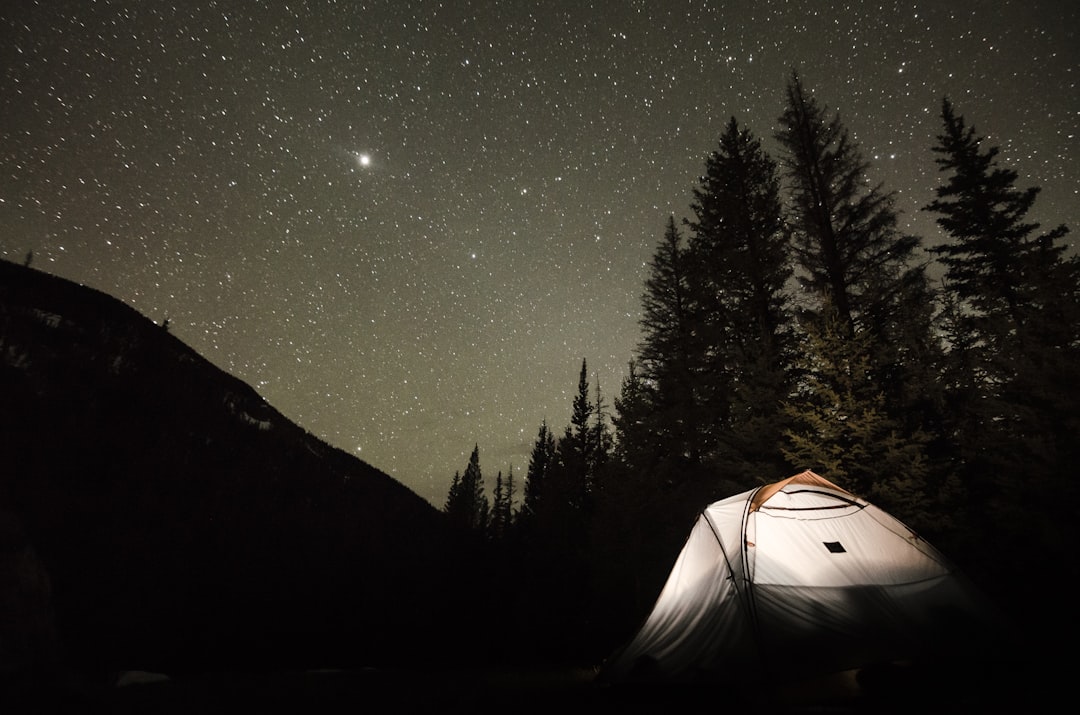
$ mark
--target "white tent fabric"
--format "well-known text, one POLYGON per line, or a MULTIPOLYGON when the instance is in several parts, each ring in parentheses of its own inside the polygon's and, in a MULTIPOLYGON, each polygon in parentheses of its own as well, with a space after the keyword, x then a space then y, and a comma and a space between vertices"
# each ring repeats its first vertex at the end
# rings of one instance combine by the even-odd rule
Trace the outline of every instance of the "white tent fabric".
POLYGON ((698 518, 653 609, 640 630, 603 670, 609 681, 635 678, 656 679, 733 678, 783 667, 796 667, 805 672, 831 672, 927 654, 942 655, 947 648, 971 646, 994 617, 980 595, 958 574, 943 555, 897 519, 808 470, 777 483, 757 488, 709 505, 698 518))

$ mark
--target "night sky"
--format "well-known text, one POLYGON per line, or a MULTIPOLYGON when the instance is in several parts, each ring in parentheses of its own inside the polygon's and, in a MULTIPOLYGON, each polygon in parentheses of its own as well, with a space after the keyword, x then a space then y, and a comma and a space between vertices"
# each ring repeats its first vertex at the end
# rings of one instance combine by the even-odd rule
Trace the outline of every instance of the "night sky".
POLYGON ((12 0, 0 8, 0 256, 19 263, 33 250, 33 267, 106 291, 160 323, 221 368, 251 384, 266 400, 304 428, 385 471, 438 506, 476 443, 489 486, 500 469, 524 478, 531 446, 542 419, 560 433, 568 421, 582 358, 611 405, 640 335, 637 322, 648 261, 670 215, 687 216, 692 189, 731 115, 763 139, 770 152, 788 75, 796 65, 818 100, 839 113, 871 162, 870 179, 897 193, 903 223, 929 244, 941 239, 930 215, 920 212, 938 179, 931 150, 944 94, 1021 175, 1020 185, 1044 187, 1031 218, 1079 230, 1080 4, 1074 0, 875 2, 772 1, 556 2, 97 2, 12 0))

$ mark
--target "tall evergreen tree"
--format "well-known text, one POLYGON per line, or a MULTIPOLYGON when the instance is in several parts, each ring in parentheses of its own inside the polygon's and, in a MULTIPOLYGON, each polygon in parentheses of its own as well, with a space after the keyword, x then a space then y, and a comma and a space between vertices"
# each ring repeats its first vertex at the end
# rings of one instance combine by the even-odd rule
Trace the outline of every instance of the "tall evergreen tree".
POLYGON ((691 298, 693 274, 683 239, 672 215, 653 253, 642 299, 642 338, 616 401, 614 455, 599 512, 597 533, 599 553, 608 555, 599 566, 609 577, 609 583, 628 583, 640 599, 647 600, 654 582, 652 576, 670 568, 669 553, 685 535, 685 525, 710 498, 726 489, 718 484, 716 470, 708 468, 705 456, 709 453, 708 436, 716 432, 704 415, 701 386, 703 355, 699 326, 695 323, 700 314, 691 298), (618 573, 615 557, 620 550, 633 555, 621 564, 634 563, 635 573, 618 573), (610 539, 625 534, 621 544, 610 539), (673 530, 680 534, 669 539, 673 530))
MULTIPOLYGON (((803 288, 806 307, 799 319, 808 343, 814 340, 812 332, 833 334, 865 351, 872 396, 880 395, 882 411, 903 441, 929 448, 940 420, 941 402, 935 391, 940 367, 940 347, 933 329, 933 296, 917 237, 900 233, 893 195, 869 184, 865 175, 869 166, 837 115, 830 116, 806 91, 795 72, 787 84, 787 106, 780 119, 781 128, 776 136, 785 150, 784 159, 790 192, 791 221, 798 279, 803 288)), ((936 474, 934 480, 944 485, 948 474, 936 474)), ((820 449, 834 447, 821 437, 820 449)), ((803 400, 810 394, 803 389, 796 397, 803 400)), ((805 407, 814 409, 812 399, 805 407)))
POLYGON ((644 376, 636 360, 631 360, 621 385, 619 395, 615 398, 613 424, 616 436, 613 449, 613 457, 624 480, 626 472, 632 469, 655 474, 657 463, 662 453, 662 445, 653 421, 656 411, 654 405, 656 398, 655 389, 644 376))
POLYGON ((851 336, 858 327, 874 330, 892 312, 909 270, 922 270, 912 267, 920 239, 899 233, 893 195, 883 191, 881 185, 870 187, 865 176, 868 165, 837 114, 829 118, 825 109, 806 93, 799 75, 794 72, 786 87, 787 101, 776 137, 785 150, 784 160, 791 198, 791 221, 799 281, 819 309, 827 298, 831 310, 835 310, 844 331, 851 336))
POLYGON ((1016 189, 1017 172, 998 165, 998 147, 982 148, 982 140, 945 98, 942 107, 943 130, 934 149, 940 170, 949 174, 948 180, 936 189, 936 198, 924 208, 939 215, 937 221, 951 239, 933 249, 945 267, 944 286, 952 305, 947 326, 951 347, 953 385, 955 398, 967 396, 963 407, 984 417, 970 425, 965 441, 976 442, 979 433, 988 435, 1017 423, 1023 403, 1037 396, 1050 411, 1049 422, 1068 426, 1075 402, 1069 391, 1076 369, 1080 337, 1080 258, 1066 255, 1066 246, 1060 241, 1069 231, 1064 225, 1040 234, 1040 224, 1026 220, 1039 188, 1016 189))
POLYGON ((998 147, 981 148, 982 138, 956 114, 949 100, 944 99, 941 113, 944 129, 932 151, 938 154, 936 161, 941 171, 950 173, 948 181, 935 189, 936 198, 924 208, 938 214, 937 222, 953 240, 932 249, 944 266, 948 288, 963 304, 966 313, 975 319, 985 317, 998 326, 1002 319, 1020 327, 1043 307, 1032 304, 1039 286, 1047 280, 1047 273, 1063 262, 1065 247, 1057 241, 1069 231, 1064 225, 1038 235, 1039 224, 1028 221, 1026 217, 1039 192, 1038 186, 1022 190, 1015 187, 1017 172, 997 165, 998 147))
POLYGON ((686 529, 700 505, 686 499, 683 492, 684 461, 668 452, 664 430, 656 425, 656 388, 643 375, 636 362, 631 360, 614 403, 613 423, 615 436, 610 464, 606 472, 593 530, 593 556, 591 567, 598 601, 607 604, 597 616, 622 634, 637 625, 646 614, 671 567, 671 557, 685 538, 686 529))
POLYGON ((504 485, 502 472, 498 471, 496 478, 495 485, 492 496, 491 515, 488 533, 489 538, 495 541, 502 541, 506 536, 510 525, 509 510, 509 500, 510 496, 504 485))
POLYGON ((589 467, 589 489, 590 497, 594 503, 603 497, 602 493, 605 485, 605 475, 614 451, 614 436, 611 429, 609 412, 602 393, 598 376, 595 388, 595 401, 592 406, 593 412, 593 421, 589 431, 590 453, 591 457, 589 467))
POLYGON ((455 471, 448 491, 448 495, 442 511, 448 514, 453 514, 459 511, 462 499, 461 494, 462 488, 460 471, 455 471))
POLYGON ((544 510, 547 497, 549 479, 556 457, 556 446, 554 436, 544 420, 540 425, 531 453, 527 471, 520 517, 521 521, 528 525, 533 525, 544 510))
POLYGON ((517 485, 514 476, 513 466, 511 466, 503 483, 503 489, 504 499, 502 507, 502 520, 508 533, 515 526, 516 522, 516 517, 515 502, 517 490, 517 485))
MULTIPOLYGON (((740 127, 733 116, 729 122, 716 150, 707 157, 705 174, 693 192, 693 219, 686 222, 692 231, 689 246, 693 266, 699 270, 693 274, 695 293, 702 294, 703 321, 727 321, 753 333, 753 338, 767 348, 779 341, 778 332, 786 317, 785 285, 792 272, 790 257, 789 237, 784 225, 776 164, 763 149, 760 141, 748 129, 740 127)), ((717 329, 723 334, 739 333, 724 329, 723 323, 717 329)))
POLYGON ((455 473, 444 509, 452 524, 462 529, 483 534, 487 529, 490 512, 490 504, 486 495, 479 460, 479 448, 476 444, 464 473, 455 473))
POLYGON ((810 325, 798 365, 801 373, 800 394, 786 407, 792 426, 787 432, 785 451, 792 463, 820 472, 839 485, 878 504, 915 527, 932 526, 937 512, 927 507, 925 502, 928 468, 925 447, 928 437, 921 431, 910 434, 886 413, 884 396, 872 376, 868 333, 861 331, 852 338, 846 336, 843 319, 838 314, 810 325))
POLYGON ((668 376, 687 370, 690 358, 690 311, 688 284, 689 268, 686 261, 683 239, 676 225, 674 217, 670 215, 661 241, 656 247, 650 262, 650 273, 646 281, 642 304, 641 328, 645 336, 638 348, 641 366, 648 378, 659 382, 674 379, 668 376))
POLYGON ((585 510, 591 486, 589 468, 592 457, 592 441, 590 437, 590 426, 593 409, 589 398, 589 387, 587 367, 587 361, 583 358, 580 370, 577 391, 572 403, 571 420, 559 445, 562 470, 567 481, 565 489, 567 503, 576 511, 585 510))
POLYGON ((700 462, 704 421, 698 418, 698 405, 695 390, 696 354, 693 315, 689 289, 689 269, 682 237, 672 216, 668 220, 663 237, 654 251, 642 301, 641 325, 643 336, 637 350, 642 379, 648 384, 654 395, 652 427, 662 444, 665 459, 689 466, 700 462))
POLYGON ((717 148, 709 155, 700 186, 694 189, 693 219, 686 222, 692 231, 687 252, 691 268, 689 289, 702 366, 696 377, 705 421, 714 428, 708 443, 711 463, 737 473, 736 481, 748 485, 783 473, 787 466, 777 446, 784 427, 780 405, 790 389, 786 367, 790 358, 790 306, 785 287, 792 273, 789 236, 784 224, 776 164, 763 149, 760 141, 731 118, 717 148))
POLYGON ((995 546, 981 552, 1017 556, 1022 543, 1025 559, 1034 554, 1055 564, 1075 563, 1063 545, 1076 542, 1080 513, 1075 506, 1079 489, 1071 474, 1080 456, 1080 409, 1080 275, 1080 260, 1062 241, 1068 230, 1064 225, 1045 232, 1027 217, 1040 190, 1016 188, 1017 172, 998 164, 998 147, 984 147, 982 139, 945 98, 941 114, 943 129, 934 148, 940 170, 948 176, 925 209, 934 213, 949 240, 933 249, 945 269, 943 282, 948 306, 946 332, 949 341, 948 382, 954 439, 962 458, 960 468, 980 526, 981 543, 995 546))
POLYGON ((991 397, 1018 372, 1014 358, 1037 355, 1048 360, 1056 353, 1070 363, 1078 340, 1078 282, 1080 258, 1066 255, 1066 245, 1060 241, 1069 232, 1064 224, 1041 234, 1039 224, 1026 219, 1039 192, 1038 186, 1022 190, 1015 187, 1017 172, 998 165, 998 147, 982 148, 982 140, 945 99, 942 106, 943 131, 934 149, 940 170, 949 173, 948 181, 936 189, 936 198, 924 208, 939 215, 937 221, 951 239, 932 249, 945 268, 944 286, 956 308, 950 313, 949 338, 966 349, 964 365, 984 378, 975 382, 991 392, 975 396, 979 401, 991 397))
POLYGON ((596 484, 594 466, 607 459, 597 455, 595 406, 590 403, 587 361, 583 360, 572 408, 571 421, 558 441, 544 422, 534 446, 525 489, 525 501, 519 517, 519 527, 523 538, 526 586, 523 599, 534 616, 527 627, 539 644, 565 649, 573 642, 582 642, 590 615, 591 583, 589 568, 591 553, 590 528, 594 514, 593 490, 596 484))
POLYGON ((594 509, 594 500, 599 479, 598 465, 607 460, 607 455, 598 455, 597 448, 595 407, 590 400, 587 361, 583 359, 576 393, 572 403, 571 420, 555 447, 556 458, 548 472, 545 493, 546 504, 540 519, 542 530, 556 548, 581 550, 594 509))
POLYGON ((605 418, 600 411, 600 405, 594 405, 590 400, 587 360, 583 359, 579 375, 577 390, 572 403, 571 421, 557 447, 559 458, 556 480, 564 503, 582 519, 587 520, 599 487, 601 469, 610 454, 610 444, 605 418))

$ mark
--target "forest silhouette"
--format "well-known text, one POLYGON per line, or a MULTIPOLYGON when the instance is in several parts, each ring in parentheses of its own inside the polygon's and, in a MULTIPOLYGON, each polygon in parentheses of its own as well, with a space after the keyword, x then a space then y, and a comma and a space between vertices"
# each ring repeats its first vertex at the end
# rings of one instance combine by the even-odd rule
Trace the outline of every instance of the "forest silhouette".
POLYGON ((247 386, 198 356, 167 330, 102 293, 23 266, 0 261, 0 439, 6 464, 0 483, 0 522, 7 595, 0 666, 9 680, 62 665, 99 677, 132 668, 178 672, 220 668, 313 668, 471 663, 596 665, 627 639, 649 610, 696 515, 711 501, 809 469, 891 512, 945 552, 1040 646, 1065 638, 1076 626, 1058 621, 1070 592, 1059 587, 1032 592, 1051 574, 1060 584, 1076 581, 1078 428, 1080 263, 1064 242, 1065 226, 1045 231, 1027 218, 1039 189, 1023 187, 947 99, 941 103, 942 130, 933 151, 942 179, 924 209, 934 215, 947 240, 931 247, 900 229, 893 195, 870 181, 867 162, 841 122, 791 75, 776 139, 782 151, 774 160, 751 130, 732 118, 707 161, 684 222, 671 218, 660 229, 642 299, 642 339, 616 396, 602 395, 584 361, 565 430, 541 422, 525 474, 501 471, 486 484, 479 443, 451 482, 444 508, 436 509, 387 475, 292 424, 247 386))
POLYGON ((670 217, 655 248, 642 298, 642 339, 612 409, 591 385, 584 359, 569 424, 561 435, 541 423, 517 503, 499 471, 490 505, 475 448, 467 470, 454 478, 443 509, 455 525, 488 542, 518 623, 510 632, 548 655, 579 650, 579 657, 595 660, 646 616, 696 515, 710 502, 809 468, 890 512, 948 554, 1037 641, 1058 639, 1066 628, 1052 615, 1065 606, 1066 588, 1041 592, 1033 609, 1031 574, 1053 573, 1066 584, 1077 578, 1076 481, 1080 331, 1080 262, 1064 242, 1065 226, 1045 231, 1027 218, 1039 189, 1016 186, 1017 172, 999 164, 997 147, 988 146, 946 98, 942 102, 939 142, 931 148, 942 179, 923 209, 934 216, 946 240, 931 246, 900 229, 893 195, 870 181, 868 164, 838 116, 812 96, 793 72, 775 138, 781 150, 776 160, 765 151, 761 140, 733 117, 708 159, 684 221, 670 217))

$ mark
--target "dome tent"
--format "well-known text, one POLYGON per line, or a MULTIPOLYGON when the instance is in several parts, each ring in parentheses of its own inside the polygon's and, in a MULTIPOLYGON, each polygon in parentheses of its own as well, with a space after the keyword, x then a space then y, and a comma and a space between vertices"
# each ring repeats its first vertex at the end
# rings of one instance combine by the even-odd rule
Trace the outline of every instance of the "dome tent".
POLYGON ((744 679, 783 669, 806 674, 838 672, 901 659, 936 658, 978 652, 996 620, 993 609, 939 551, 894 517, 808 470, 782 481, 759 487, 711 504, 699 515, 650 614, 636 635, 606 663, 600 674, 605 681, 691 681, 705 679, 744 679))

